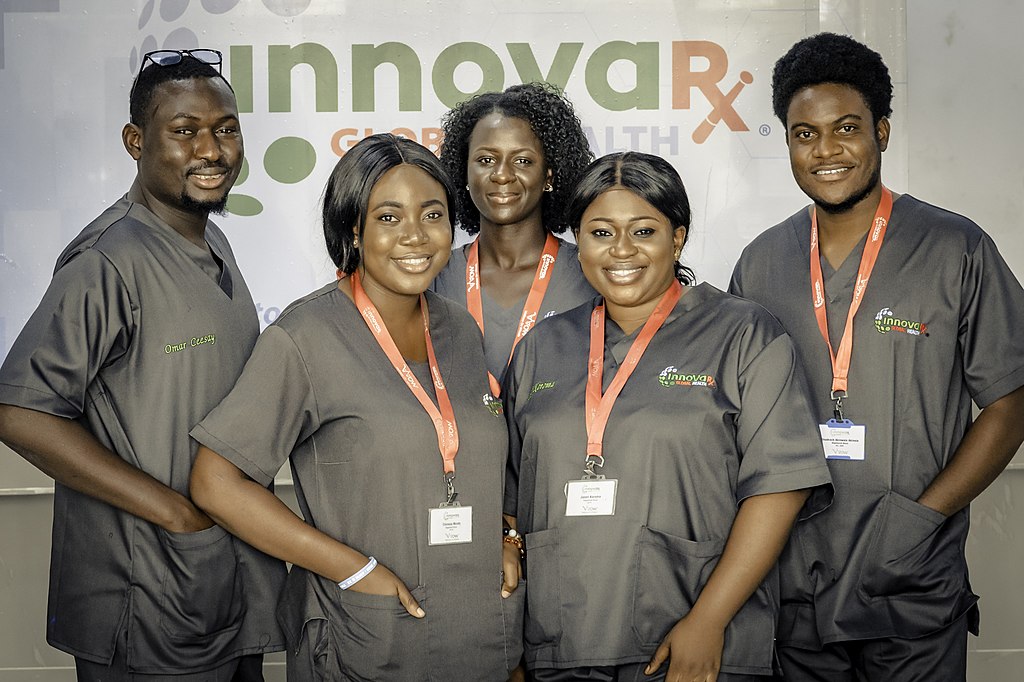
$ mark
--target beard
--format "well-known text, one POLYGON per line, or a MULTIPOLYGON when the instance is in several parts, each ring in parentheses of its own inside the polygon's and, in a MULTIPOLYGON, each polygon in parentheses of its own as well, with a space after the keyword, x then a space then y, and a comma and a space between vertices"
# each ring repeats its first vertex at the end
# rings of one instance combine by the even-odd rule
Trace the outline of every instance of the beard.
POLYGON ((871 193, 880 184, 880 163, 876 163, 875 169, 864 185, 842 201, 837 203, 827 203, 819 199, 814 199, 814 203, 818 208, 827 213, 833 215, 837 215, 845 213, 851 210, 871 193))
POLYGON ((222 198, 216 200, 200 201, 195 199, 183 191, 178 198, 180 207, 184 210, 196 214, 208 214, 212 213, 221 216, 226 215, 226 208, 228 200, 228 193, 226 192, 222 198))

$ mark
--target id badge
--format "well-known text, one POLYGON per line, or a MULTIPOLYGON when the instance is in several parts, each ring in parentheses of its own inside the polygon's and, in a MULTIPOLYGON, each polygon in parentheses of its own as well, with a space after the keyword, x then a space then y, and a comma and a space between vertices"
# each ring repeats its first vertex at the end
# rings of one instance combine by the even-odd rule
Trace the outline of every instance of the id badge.
POLYGON ((566 508, 566 516, 614 516, 617 486, 617 479, 595 478, 594 479, 574 480, 568 482, 566 486, 567 503, 566 508))
POLYGON ((820 433, 826 459, 859 460, 865 460, 865 426, 856 424, 850 420, 846 419, 839 420, 833 419, 823 424, 819 424, 820 433))
POLYGON ((443 507, 429 509, 429 530, 428 545, 438 545, 463 544, 472 542, 472 506, 445 506, 443 507))

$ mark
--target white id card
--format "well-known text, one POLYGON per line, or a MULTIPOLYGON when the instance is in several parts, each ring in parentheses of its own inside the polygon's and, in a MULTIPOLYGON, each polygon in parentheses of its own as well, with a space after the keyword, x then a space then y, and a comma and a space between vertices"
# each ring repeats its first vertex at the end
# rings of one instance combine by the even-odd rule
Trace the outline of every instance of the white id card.
POLYGON ((847 419, 839 420, 832 419, 824 424, 819 424, 820 433, 826 459, 865 460, 865 426, 856 424, 847 419))
POLYGON ((429 508, 429 530, 428 545, 442 545, 468 543, 472 543, 472 506, 447 506, 446 507, 434 508, 429 508))
POLYGON ((617 483, 617 479, 601 479, 571 480, 566 485, 567 502, 566 507, 566 516, 607 516, 614 515, 617 483))

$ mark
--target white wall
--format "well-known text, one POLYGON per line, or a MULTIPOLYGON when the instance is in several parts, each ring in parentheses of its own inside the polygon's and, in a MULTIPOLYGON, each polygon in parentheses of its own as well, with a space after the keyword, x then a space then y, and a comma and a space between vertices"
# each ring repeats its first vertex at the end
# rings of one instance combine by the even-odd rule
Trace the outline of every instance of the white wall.
MULTIPOLYGON (((907 0, 907 54, 908 104, 905 121, 894 120, 894 125, 907 127, 909 169, 907 190, 920 198, 971 217, 991 235, 1019 279, 1024 279, 1024 235, 1020 232, 1024 210, 1024 136, 1021 132, 1021 117, 1024 110, 1024 42, 1020 39, 1024 21, 1024 4, 1016 0, 979 0, 968 3, 955 0, 907 0)), ((968 542, 968 557, 974 590, 981 596, 982 635, 969 641, 969 677, 972 682, 1008 682, 1024 679, 1024 590, 1019 589, 1024 555, 1024 459, 1019 452, 1014 464, 972 505, 972 530, 968 542)))

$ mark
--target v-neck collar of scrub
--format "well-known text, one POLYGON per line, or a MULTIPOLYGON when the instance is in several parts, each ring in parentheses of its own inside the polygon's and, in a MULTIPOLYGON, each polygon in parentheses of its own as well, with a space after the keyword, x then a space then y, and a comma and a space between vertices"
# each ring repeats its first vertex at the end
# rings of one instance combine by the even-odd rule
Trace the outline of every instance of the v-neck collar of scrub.
POLYGON ((229 299, 233 299, 233 280, 225 257, 209 239, 205 239, 207 250, 187 239, 158 217, 141 202, 141 192, 134 184, 125 196, 131 204, 130 212, 132 216, 152 229, 166 241, 185 254, 193 265, 205 277, 213 280, 221 290, 229 299), (218 276, 213 276, 214 268, 219 272, 218 276), (207 266, 202 265, 205 260, 207 266))
MULTIPOLYGON (((428 303, 430 336, 441 374, 446 383, 450 380, 455 350, 452 337, 451 323, 443 298, 428 290, 425 294, 428 303)), ((377 351, 373 355, 378 363, 378 371, 393 374, 396 380, 405 385, 403 380, 398 375, 388 358, 374 338, 372 333, 367 327, 359 310, 352 299, 334 283, 332 295, 338 296, 342 301, 341 305, 347 307, 358 323, 359 334, 365 333, 369 347, 377 351)), ((420 363, 403 358, 410 368, 425 367, 429 377, 429 363, 425 361, 420 363)), ((432 382, 423 382, 429 394, 436 400, 432 382)), ((417 378, 422 379, 418 373, 417 378)))
POLYGON ((524 296, 510 306, 504 306, 499 303, 489 295, 485 287, 481 287, 481 297, 484 307, 492 312, 488 317, 495 318, 499 323, 513 321, 518 324, 521 312, 526 303, 527 296, 524 296))
POLYGON ((843 287, 852 286, 855 281, 869 233, 865 233, 843 261, 838 268, 834 268, 823 254, 819 256, 822 270, 822 276, 825 281, 826 291, 834 280, 843 287))
MULTIPOLYGON (((834 268, 823 255, 820 259, 826 291, 830 282, 842 282, 842 286, 853 286, 867 239, 868 233, 865 233, 857 244, 846 257, 839 268, 834 268)), ((793 235, 801 251, 804 263, 809 263, 810 253, 810 233, 812 204, 799 211, 798 217, 790 219, 793 235)), ((913 201, 904 201, 904 197, 912 199, 910 194, 901 194, 894 200, 892 212, 887 228, 887 237, 900 228, 900 219, 905 211, 913 209, 913 201)))
MULTIPOLYGON (((623 331, 610 317, 606 316, 605 335, 605 352, 613 357, 618 367, 623 363, 634 341, 641 330, 642 326, 637 328, 633 333, 626 335, 623 331)), ((685 288, 682 295, 666 319, 662 326, 664 328, 672 324, 683 315, 697 307, 707 299, 710 285, 705 283, 696 284, 685 288)), ((599 299, 595 300, 595 307, 599 299)))
MULTIPOLYGON (((529 291, 510 306, 504 306, 497 302, 488 292, 481 275, 481 284, 480 289, 482 302, 485 308, 491 311, 490 317, 494 318, 501 324, 519 324, 521 315, 529 295, 529 291)), ((559 243, 559 253, 552 267, 551 279, 554 279, 558 271, 557 269, 562 261, 566 241, 556 237, 559 243)), ((463 251, 468 261, 468 255, 472 242, 463 247, 463 251)))

